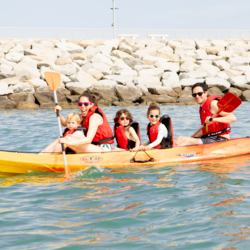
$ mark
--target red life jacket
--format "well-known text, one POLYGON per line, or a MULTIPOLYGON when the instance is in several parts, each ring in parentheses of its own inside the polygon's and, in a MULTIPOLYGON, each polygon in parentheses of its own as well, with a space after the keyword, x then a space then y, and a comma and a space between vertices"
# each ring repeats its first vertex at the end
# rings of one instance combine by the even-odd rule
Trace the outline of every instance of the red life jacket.
POLYGON ((96 145, 105 144, 112 144, 114 143, 114 139, 113 135, 112 130, 104 113, 99 107, 95 106, 88 111, 87 117, 86 115, 83 125, 82 123, 82 127, 85 127, 88 131, 89 125, 89 120, 92 114, 96 113, 102 116, 103 120, 103 124, 99 126, 98 127, 95 135, 92 141, 92 144, 96 145))
MULTIPOLYGON (((116 139, 117 143, 117 147, 128 150, 134 148, 135 146, 135 141, 128 139, 126 135, 125 134, 124 130, 124 126, 121 125, 117 123, 117 124, 114 125, 114 132, 116 139)), ((140 130, 140 126, 138 122, 136 121, 134 121, 127 125, 133 127, 138 136, 141 142, 140 130)))
POLYGON ((163 115, 159 121, 155 124, 153 125, 149 123, 147 126, 147 134, 149 138, 150 143, 154 142, 157 139, 158 135, 158 131, 160 123, 162 123, 166 128, 168 132, 168 134, 167 138, 163 138, 160 144, 154 147, 154 148, 159 149, 172 148, 173 144, 173 137, 174 139, 173 132, 173 128, 172 121, 171 117, 167 115, 163 115))
MULTIPOLYGON (((215 122, 210 125, 206 126, 205 125, 202 130, 203 132, 203 136, 201 137, 207 137, 220 135, 229 134, 231 131, 230 125, 229 123, 225 123, 215 122)), ((205 102, 202 107, 201 106, 199 111, 200 115, 201 121, 202 126, 205 122, 206 118, 210 116, 211 118, 214 114, 210 112, 210 105, 213 100, 220 100, 221 98, 221 97, 214 95, 210 96, 209 96, 205 102)), ((221 117, 219 114, 218 117, 221 117)))
POLYGON ((65 129, 63 133, 63 137, 67 137, 65 136, 70 135, 74 133, 77 128, 70 129, 66 128, 65 129))

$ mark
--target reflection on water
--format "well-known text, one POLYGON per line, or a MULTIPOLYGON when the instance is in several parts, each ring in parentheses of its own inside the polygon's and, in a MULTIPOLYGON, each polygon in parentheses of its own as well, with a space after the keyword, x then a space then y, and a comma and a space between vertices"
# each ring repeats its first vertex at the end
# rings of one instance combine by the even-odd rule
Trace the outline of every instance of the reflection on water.
MULTIPOLYGON (((246 249, 250 246, 249 235, 250 231, 249 192, 250 179, 249 175, 250 159, 249 155, 239 157, 206 162, 198 162, 179 165, 157 166, 148 166, 137 168, 110 169, 93 167, 74 173, 75 177, 72 181, 65 181, 64 174, 52 173, 31 173, 23 175, 10 176, 5 178, 0 177, 1 200, 0 213, 1 217, 0 222, 1 229, 0 234, 1 249, 135 249, 211 249, 215 250, 230 249, 246 249)), ((2 111, 3 119, 1 125, 2 133, 9 140, 1 140, 0 146, 5 149, 11 150, 15 149, 19 150, 38 151, 57 136, 56 122, 53 114, 48 111, 2 111), (32 128, 27 130, 23 123, 29 119, 32 128), (12 124, 15 118, 17 123, 12 124), (3 123, 7 124, 4 128, 3 123)), ((198 121, 196 106, 186 107, 164 106, 164 113, 168 111, 173 118, 175 129, 175 136, 192 133, 198 121), (183 118, 184 113, 188 118, 183 118)), ((133 114, 142 124, 143 139, 146 139, 145 132, 146 122, 143 115, 146 111, 146 107, 131 108, 133 114)), ((241 130, 236 127, 240 125, 235 125, 234 136, 245 136, 246 126, 241 130)), ((118 108, 113 107, 106 110, 110 121, 118 108)), ((240 109, 237 117, 245 121, 249 119, 244 111, 240 109)), ((246 111, 250 105, 242 104, 246 111)), ((64 110, 65 114, 72 111, 64 110)))

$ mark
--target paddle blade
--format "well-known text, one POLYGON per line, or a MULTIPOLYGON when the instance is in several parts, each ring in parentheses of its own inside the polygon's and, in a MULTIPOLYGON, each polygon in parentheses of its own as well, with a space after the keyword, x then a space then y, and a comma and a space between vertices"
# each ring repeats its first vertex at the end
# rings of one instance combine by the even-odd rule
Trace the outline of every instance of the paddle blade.
POLYGON ((219 112, 223 111, 226 112, 232 112, 242 103, 241 99, 234 95, 233 93, 229 92, 228 92, 219 100, 217 104, 220 111, 219 112))
POLYGON ((61 81, 61 77, 59 73, 53 72, 46 72, 44 73, 46 81, 51 89, 54 91, 56 91, 57 90, 59 86, 61 81))

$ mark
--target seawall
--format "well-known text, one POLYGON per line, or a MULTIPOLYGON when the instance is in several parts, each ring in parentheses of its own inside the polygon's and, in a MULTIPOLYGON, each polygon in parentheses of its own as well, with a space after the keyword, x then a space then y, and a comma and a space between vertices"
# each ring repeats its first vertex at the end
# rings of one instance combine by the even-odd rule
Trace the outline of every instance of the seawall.
POLYGON ((58 102, 65 107, 76 107, 77 98, 82 92, 87 91, 96 95, 100 105, 106 106, 113 105, 117 106, 138 105, 146 105, 153 100, 161 104, 194 104, 191 94, 191 86, 197 82, 206 82, 209 88, 208 93, 222 96, 229 91, 235 94, 244 101, 250 101, 250 40, 139 40, 90 40, 18 39, 1 39, 0 44, 0 109, 23 108, 54 108, 53 94, 44 79, 44 71, 54 71, 61 74, 61 83, 58 92, 58 102))

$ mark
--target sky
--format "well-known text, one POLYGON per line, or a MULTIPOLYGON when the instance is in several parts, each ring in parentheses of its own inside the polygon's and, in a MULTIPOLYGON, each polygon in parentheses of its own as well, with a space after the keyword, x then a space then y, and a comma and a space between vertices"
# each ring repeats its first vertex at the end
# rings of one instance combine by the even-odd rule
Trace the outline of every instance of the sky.
MULTIPOLYGON (((156 0, 152 1, 148 0, 115 0, 116 7, 119 8, 116 12, 116 27, 130 29, 225 29, 250 30, 249 21, 250 0, 211 0, 207 1, 203 0, 156 0)), ((112 0, 44 0, 40 1, 36 0, 0 0, 1 8, 0 23, 0 27, 28 27, 73 28, 112 28, 111 24, 113 20, 112 11, 112 0)))

